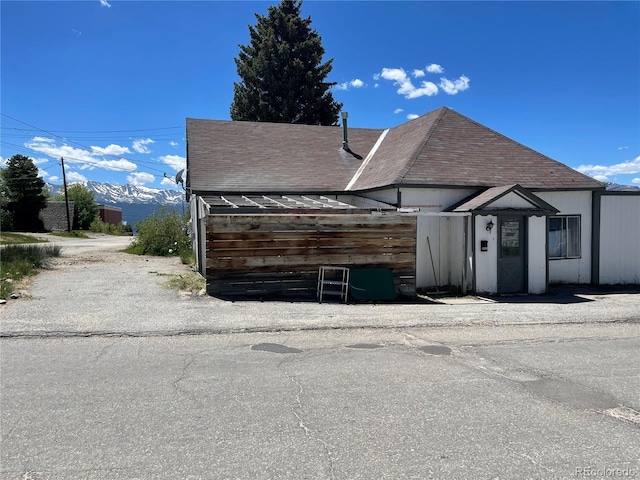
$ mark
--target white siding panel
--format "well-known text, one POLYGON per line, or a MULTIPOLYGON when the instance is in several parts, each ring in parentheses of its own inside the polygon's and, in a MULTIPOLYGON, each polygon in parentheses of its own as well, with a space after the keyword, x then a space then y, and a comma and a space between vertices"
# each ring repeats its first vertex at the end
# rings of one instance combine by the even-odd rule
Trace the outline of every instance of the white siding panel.
POLYGON ((446 245, 441 246, 440 239, 440 217, 434 216, 419 216, 417 224, 416 261, 416 288, 422 288, 429 289, 436 286, 442 285, 441 257, 446 257, 446 245), (433 257, 433 266, 430 258, 433 257))
MULTIPOLYGON (((458 216, 451 217, 447 216, 441 216, 419 215, 418 220, 418 227, 416 251, 416 287, 430 289, 430 287, 452 285, 462 287, 463 275, 463 269, 469 252, 465 253, 464 224, 468 217, 458 216)), ((468 279, 471 272, 467 272, 468 279)))
POLYGON ((511 192, 506 195, 489 204, 486 208, 495 209, 528 209, 532 208, 532 203, 526 199, 514 192, 511 192))
POLYGON ((581 215, 581 257, 574 259, 549 259, 549 283, 591 283, 591 252, 592 244, 591 240, 592 224, 592 191, 572 191, 570 192, 536 192, 536 195, 559 210, 558 215, 581 215))
POLYGON ((475 265, 476 283, 476 291, 479 293, 496 293, 498 284, 497 277, 497 264, 498 246, 497 242, 498 228, 498 220, 496 216, 479 216, 475 217, 475 243, 476 261, 475 265), (488 251, 484 252, 481 251, 481 240, 488 240, 488 251), (495 226, 490 233, 485 229, 490 220, 495 226))
POLYGON ((603 195, 601 200, 600 257, 600 284, 640 284, 640 196, 630 195, 625 196, 621 195, 617 196, 603 195))
POLYGON ((454 188, 448 189, 426 188, 421 189, 415 188, 401 188, 402 198, 402 207, 419 207, 421 211, 440 212, 457 203, 479 190, 477 189, 462 189, 454 188))
POLYGON ((380 190, 376 191, 368 192, 362 195, 375 200, 380 201, 386 203, 395 205, 397 201, 397 189, 386 189, 384 190, 380 190))
POLYGON ((546 292, 546 244, 547 240, 546 225, 546 217, 537 217, 533 216, 528 218, 528 292, 532 294, 541 294, 546 292))

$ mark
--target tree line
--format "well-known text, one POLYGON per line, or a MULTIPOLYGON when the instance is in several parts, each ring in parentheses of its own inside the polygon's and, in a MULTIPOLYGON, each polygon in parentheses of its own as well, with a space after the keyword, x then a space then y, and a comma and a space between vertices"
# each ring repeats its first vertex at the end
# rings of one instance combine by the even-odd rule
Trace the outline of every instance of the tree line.
MULTIPOLYGON (((65 201, 64 193, 60 193, 53 198, 44 181, 39 175, 37 167, 31 158, 18 154, 7 160, 6 168, 0 169, 0 218, 2 231, 35 232, 44 231, 44 226, 40 218, 40 213, 46 206, 48 200, 59 201, 65 201)), ((67 198, 75 203, 72 215, 72 228, 78 230, 88 230, 93 222, 98 218, 99 208, 95 200, 93 193, 81 184, 73 184, 67 190, 67 198)))

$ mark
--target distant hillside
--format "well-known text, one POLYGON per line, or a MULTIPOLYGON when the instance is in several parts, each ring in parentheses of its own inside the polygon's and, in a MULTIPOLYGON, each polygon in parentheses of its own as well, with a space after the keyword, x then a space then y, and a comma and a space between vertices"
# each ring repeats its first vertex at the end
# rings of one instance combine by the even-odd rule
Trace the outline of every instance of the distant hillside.
MULTIPOLYGON (((85 182, 75 182, 83 185, 94 194, 97 203, 121 208, 123 213, 123 221, 133 226, 138 222, 164 207, 173 209, 179 212, 187 211, 188 205, 186 204, 184 191, 180 190, 159 189, 129 185, 119 185, 90 181, 85 182)), ((63 185, 47 184, 53 196, 63 192, 63 185)))

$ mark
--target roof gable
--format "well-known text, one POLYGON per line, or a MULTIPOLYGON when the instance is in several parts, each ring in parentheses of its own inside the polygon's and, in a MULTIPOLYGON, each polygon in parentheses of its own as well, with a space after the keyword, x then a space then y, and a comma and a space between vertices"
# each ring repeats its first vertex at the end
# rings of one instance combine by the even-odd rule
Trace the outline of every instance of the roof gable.
POLYGON ((353 190, 378 188, 390 185, 417 185, 480 186, 489 187, 516 183, 530 189, 582 189, 603 188, 601 183, 494 131, 446 107, 442 107, 423 116, 392 129, 355 184, 353 190))
POLYGON ((537 196, 521 186, 517 185, 508 185, 490 188, 484 191, 469 197, 456 206, 453 206, 449 211, 456 212, 477 212, 502 211, 508 210, 515 211, 525 211, 552 214, 558 213, 557 209, 537 196))

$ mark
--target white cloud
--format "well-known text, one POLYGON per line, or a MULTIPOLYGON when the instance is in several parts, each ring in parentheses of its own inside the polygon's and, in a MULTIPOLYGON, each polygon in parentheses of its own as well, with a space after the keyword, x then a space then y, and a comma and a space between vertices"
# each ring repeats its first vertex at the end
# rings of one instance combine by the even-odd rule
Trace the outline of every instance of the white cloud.
POLYGON ((636 174, 640 173, 640 155, 633 160, 612 165, 580 165, 576 170, 587 175, 591 176, 597 180, 602 181, 609 181, 609 177, 621 174, 636 174))
POLYGON ((123 158, 118 160, 100 160, 94 161, 93 166, 97 168, 102 168, 107 170, 118 171, 125 171, 132 172, 137 169, 137 165, 129 160, 123 158))
POLYGON ((418 69, 414 69, 413 72, 413 76, 416 78, 424 77, 425 76, 425 72, 422 70, 418 69))
POLYGON ((463 74, 460 78, 452 81, 444 77, 442 77, 439 84, 440 88, 450 95, 454 95, 469 88, 469 83, 470 79, 463 74))
POLYGON ((426 71, 430 73, 436 73, 441 74, 439 73, 444 73, 444 69, 441 65, 435 64, 430 64, 426 67, 426 71))
POLYGON ((407 119, 412 120, 420 117, 418 116, 420 115, 414 114, 408 114, 406 117, 407 119))
POLYGON ((147 183, 151 183, 151 182, 155 181, 155 176, 152 174, 144 172, 135 172, 127 176, 127 179, 129 183, 135 186, 143 186, 147 183))
POLYGON ((627 146, 620 146, 622 147, 618 147, 617 150, 624 150, 630 148, 627 146))
POLYGON ((395 85, 400 88, 396 92, 408 99, 418 98, 422 96, 432 96, 438 94, 438 89, 436 85, 431 82, 422 82, 420 87, 415 87, 404 70, 400 68, 383 68, 380 77, 387 80, 393 81, 395 85))
POLYGON ((59 146, 49 139, 39 137, 35 137, 30 141, 24 143, 26 147, 38 152, 43 153, 58 160, 62 157, 67 164, 72 164, 81 165, 80 169, 88 169, 101 168, 113 171, 124 171, 131 172, 137 170, 137 165, 129 160, 123 158, 118 160, 105 160, 98 157, 95 152, 66 145, 59 146))
POLYGON ((111 7, 111 3, 110 5, 107 0, 100 0, 100 2, 101 6, 109 8, 111 7))
POLYGON ((73 171, 69 171, 66 175, 68 181, 75 182, 86 182, 87 178, 81 174, 77 172, 73 171))
POLYGON ((130 154, 131 152, 128 147, 118 145, 114 144, 111 144, 106 147, 90 146, 94 154, 102 155, 117 156, 125 154, 130 154))
POLYGON ((42 179, 46 179, 49 175, 50 174, 46 171, 42 169, 38 168, 38 176, 44 178, 42 179))
POLYGON ((174 141, 170 141, 169 144, 169 145, 173 147, 178 146, 178 143, 174 141))
POLYGON ((176 172, 186 167, 186 158, 178 155, 167 155, 159 157, 159 160, 163 163, 172 167, 176 172))
POLYGON ((636 184, 640 185, 640 178, 634 178, 633 180, 632 178, 632 183, 635 184, 636 184))
POLYGON ((142 139, 134 140, 132 144, 132 148, 137 152, 142 154, 146 154, 151 153, 151 151, 146 145, 155 143, 152 139, 148 138, 146 139, 142 139))
POLYGON ((404 111, 404 109, 400 108, 396 108, 398 109, 395 109, 393 113, 396 114, 398 114, 404 111))
POLYGON ((78 30, 74 29, 72 29, 72 33, 78 37, 80 37, 82 34, 82 32, 78 30))
POLYGON ((62 157, 69 163, 93 162, 95 159, 90 151, 66 145, 58 146, 50 139, 39 137, 34 137, 31 141, 25 142, 24 145, 28 148, 38 152, 43 153, 51 157, 58 159, 62 157))
POLYGON ((365 86, 364 82, 360 79, 356 78, 356 79, 336 85, 335 88, 339 90, 347 90, 351 87, 352 88, 362 88, 365 86))
POLYGON ((161 185, 165 185, 176 186, 175 180, 170 177, 163 177, 162 182, 161 180, 161 185))

